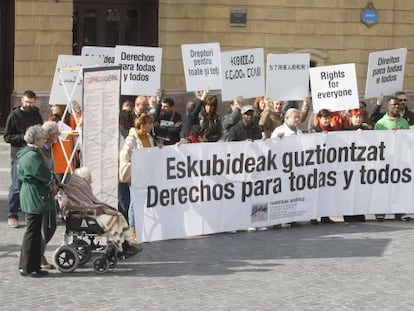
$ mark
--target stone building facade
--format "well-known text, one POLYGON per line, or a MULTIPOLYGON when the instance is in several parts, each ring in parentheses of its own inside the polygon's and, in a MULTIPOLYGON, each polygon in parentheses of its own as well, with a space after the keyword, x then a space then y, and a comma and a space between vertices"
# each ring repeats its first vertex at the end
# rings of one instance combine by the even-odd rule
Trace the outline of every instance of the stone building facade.
MULTIPOLYGON (((377 0, 372 2, 378 13, 378 23, 369 28, 361 22, 361 10, 369 4, 364 0, 225 0, 158 0, 158 46, 163 48, 162 88, 182 102, 192 94, 186 94, 180 44, 212 42, 219 42, 223 51, 263 47, 266 53, 310 52, 312 60, 317 66, 346 63, 356 63, 359 93, 364 93, 369 52, 405 47, 408 49, 407 64, 405 74, 404 89, 411 92, 414 87, 414 0, 377 0), (246 9, 246 26, 232 26, 230 22, 231 9, 246 9)), ((58 54, 72 54, 73 35, 72 37, 74 0, 15 0, 15 8, 13 76, 14 86, 10 105, 16 104, 21 93, 26 89, 32 89, 39 94, 41 103, 47 102, 58 54)))

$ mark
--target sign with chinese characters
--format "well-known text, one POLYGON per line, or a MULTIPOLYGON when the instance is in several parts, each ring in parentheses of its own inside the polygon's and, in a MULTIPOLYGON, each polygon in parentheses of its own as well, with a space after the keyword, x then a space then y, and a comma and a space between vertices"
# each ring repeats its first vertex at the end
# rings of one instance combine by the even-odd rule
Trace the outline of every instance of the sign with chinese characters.
POLYGON ((293 54, 268 54, 267 59, 266 95, 272 100, 302 100, 309 94, 309 73, 310 55, 306 53, 298 54, 291 53, 293 54))

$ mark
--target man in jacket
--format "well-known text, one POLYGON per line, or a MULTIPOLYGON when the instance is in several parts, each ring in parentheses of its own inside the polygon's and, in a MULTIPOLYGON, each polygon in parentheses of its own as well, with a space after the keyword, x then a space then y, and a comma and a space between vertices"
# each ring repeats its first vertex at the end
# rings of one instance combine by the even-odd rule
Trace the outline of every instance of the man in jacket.
POLYGON ((4 135, 4 141, 11 144, 11 183, 9 188, 8 203, 8 226, 16 229, 19 225, 18 221, 19 199, 20 182, 17 176, 17 170, 18 160, 16 154, 21 148, 25 146, 24 135, 27 128, 33 125, 42 124, 43 120, 36 105, 36 94, 32 91, 29 90, 24 92, 21 101, 21 106, 18 107, 12 110, 7 119, 4 135))
POLYGON ((241 119, 236 125, 231 128, 228 136, 226 141, 235 141, 254 140, 261 139, 262 137, 261 131, 258 125, 254 121, 254 115, 255 111, 252 105, 246 105, 241 108, 241 119))

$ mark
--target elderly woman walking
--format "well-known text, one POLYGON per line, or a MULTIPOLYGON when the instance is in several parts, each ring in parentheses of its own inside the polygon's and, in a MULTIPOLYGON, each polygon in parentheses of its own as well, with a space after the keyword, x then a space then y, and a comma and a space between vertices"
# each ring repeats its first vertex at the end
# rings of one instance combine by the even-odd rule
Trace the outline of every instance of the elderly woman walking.
POLYGON ((47 276, 48 272, 41 269, 40 265, 41 261, 41 228, 43 215, 55 211, 54 197, 56 193, 56 189, 52 182, 52 175, 39 149, 46 143, 44 131, 40 125, 35 125, 28 128, 24 136, 27 146, 20 150, 17 154, 19 161, 18 172, 18 176, 22 183, 20 194, 20 203, 22 211, 26 213, 26 217, 27 225, 22 244, 19 267, 21 276, 40 277, 47 276))

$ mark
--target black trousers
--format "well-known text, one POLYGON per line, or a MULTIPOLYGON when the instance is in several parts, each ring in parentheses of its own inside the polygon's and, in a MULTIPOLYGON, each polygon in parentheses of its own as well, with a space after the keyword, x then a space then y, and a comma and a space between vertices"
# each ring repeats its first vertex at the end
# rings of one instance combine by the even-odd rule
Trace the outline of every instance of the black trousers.
POLYGON ((27 226, 26 231, 23 238, 20 259, 19 268, 23 270, 28 273, 40 270, 41 250, 41 228, 43 215, 30 214, 26 214, 26 218, 27 226))

